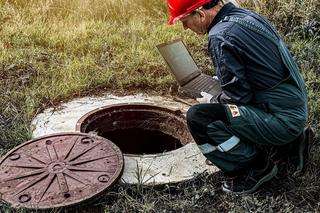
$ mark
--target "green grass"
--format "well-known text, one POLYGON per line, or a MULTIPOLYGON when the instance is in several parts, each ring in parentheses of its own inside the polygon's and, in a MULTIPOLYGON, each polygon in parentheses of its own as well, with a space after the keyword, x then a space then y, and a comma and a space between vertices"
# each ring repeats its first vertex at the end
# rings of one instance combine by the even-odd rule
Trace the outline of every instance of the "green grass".
MULTIPOLYGON (((92 1, 77 0, 69 1, 59 1, 21 0, 19 1, 1 1, 0 23, 1 22, 0 40, 1 86, 0 91, 4 96, 1 106, 1 115, 6 125, 1 126, 1 135, 0 140, 6 147, 10 147, 27 139, 30 135, 28 125, 20 126, 21 122, 29 123, 35 113, 44 107, 72 97, 81 95, 97 88, 110 91, 134 87, 164 91, 171 87, 177 92, 173 80, 167 71, 166 67, 155 48, 156 44, 176 38, 181 37, 195 50, 202 48, 201 43, 197 44, 199 39, 190 32, 184 33, 181 26, 170 27, 166 23, 168 18, 165 2, 151 3, 147 1, 104 1, 100 0, 92 1), (14 130, 6 128, 7 124, 12 124, 14 130), (19 114, 17 119, 12 118, 12 114, 19 114), (17 134, 25 136, 15 140, 17 134), (8 104, 13 106, 7 109, 8 104)), ((199 40, 204 41, 205 37, 199 40)), ((201 56, 197 54, 199 60, 201 56)))
MULTIPOLYGON (((125 92, 134 89, 146 92, 157 91, 161 94, 177 94, 177 88, 164 63, 155 48, 156 44, 177 38, 183 38, 203 71, 209 74, 214 73, 210 60, 206 55, 206 36, 197 36, 191 32, 183 30, 182 25, 167 26, 168 14, 165 1, 130 0, 3 0, 0 4, 0 141, 2 154, 31 137, 30 123, 33 116, 50 106, 56 106, 59 102, 88 94, 99 94, 121 90, 125 92)), ((124 211, 147 212, 156 212, 160 209, 176 211, 205 212, 210 210, 219 212, 233 210, 239 212, 253 210, 267 210, 267 206, 276 211, 312 211, 319 208, 318 203, 320 181, 316 178, 319 174, 319 146, 315 145, 311 153, 311 163, 305 176, 297 178, 287 177, 280 181, 283 186, 279 188, 277 184, 271 185, 275 189, 265 189, 253 196, 236 197, 222 194, 218 189, 220 176, 209 177, 204 176, 190 182, 176 185, 161 189, 147 188, 137 188, 130 186, 119 186, 114 189, 95 206, 100 209, 108 209, 112 212, 124 211)), ((283 0, 264 0, 248 1, 242 4, 248 8, 252 8, 270 19, 280 31, 299 64, 307 85, 309 96, 309 124, 316 130, 317 142, 319 133, 320 102, 319 98, 320 86, 319 70, 320 54, 320 2, 316 0, 283 0)), ((3 204, 0 211, 5 212, 12 211, 3 204)))

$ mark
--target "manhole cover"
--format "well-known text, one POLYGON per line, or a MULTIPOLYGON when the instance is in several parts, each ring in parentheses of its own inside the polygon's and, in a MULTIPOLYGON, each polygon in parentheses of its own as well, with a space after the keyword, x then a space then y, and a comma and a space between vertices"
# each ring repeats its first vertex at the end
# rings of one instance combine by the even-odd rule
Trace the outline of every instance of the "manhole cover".
POLYGON ((18 208, 43 209, 47 209, 73 205, 94 197, 101 193, 114 183, 121 175, 123 168, 123 156, 119 148, 110 141, 104 138, 83 133, 61 133, 32 140, 24 143, 9 152, 1 159, 0 166, 0 191, 3 200, 18 208))

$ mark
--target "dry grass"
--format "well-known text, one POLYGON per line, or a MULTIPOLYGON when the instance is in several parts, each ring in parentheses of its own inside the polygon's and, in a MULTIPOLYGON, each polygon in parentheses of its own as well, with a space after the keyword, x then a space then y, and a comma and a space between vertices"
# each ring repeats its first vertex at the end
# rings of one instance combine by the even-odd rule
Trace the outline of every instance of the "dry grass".
MULTIPOLYGON (((131 88, 168 93, 178 94, 176 86, 166 67, 155 48, 156 44, 180 37, 184 39, 201 68, 207 73, 214 73, 210 60, 205 54, 206 36, 199 37, 190 32, 184 32, 180 24, 172 27, 167 25, 168 15, 165 1, 129 0, 1 0, 0 6, 0 141, 2 154, 18 144, 29 139, 31 131, 29 125, 33 116, 46 107, 54 105, 62 101, 96 91, 127 91, 131 88)), ((301 177, 291 177, 284 174, 254 195, 238 197, 224 194, 219 190, 220 176, 202 176, 189 182, 169 186, 165 186, 161 189, 118 185, 106 196, 83 210, 87 212, 101 212, 103 208, 107 212, 281 212, 300 212, 319 211, 319 174, 320 168, 319 147, 317 143, 311 151, 311 162, 305 175, 301 177)), ((309 94, 309 124, 315 129, 318 143, 320 107, 319 95, 320 89, 319 71, 320 50, 319 19, 320 3, 316 0, 283 0, 248 0, 243 3, 244 7, 252 8, 268 17, 280 30, 297 60, 305 77, 309 94)), ((12 212, 14 211, 2 203, 0 212, 12 212)))

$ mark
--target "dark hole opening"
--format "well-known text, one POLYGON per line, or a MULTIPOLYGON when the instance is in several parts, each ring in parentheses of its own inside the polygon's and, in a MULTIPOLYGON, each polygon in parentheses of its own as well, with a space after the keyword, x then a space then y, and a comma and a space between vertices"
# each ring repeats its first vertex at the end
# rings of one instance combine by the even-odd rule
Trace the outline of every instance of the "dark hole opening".
POLYGON ((140 155, 147 154, 156 154, 170 151, 181 148, 184 145, 193 140, 188 130, 185 118, 181 113, 166 108, 145 104, 119 104, 97 109, 86 114, 77 123, 77 130, 88 133, 89 132, 94 132, 98 135, 108 139, 117 145, 124 154, 140 155))
POLYGON ((170 135, 164 133, 160 131, 138 128, 130 128, 128 129, 119 129, 112 131, 102 133, 101 136, 106 138, 110 140, 114 143, 120 148, 123 153, 128 154, 152 154, 161 153, 177 149, 183 146, 180 141, 174 137, 170 135))

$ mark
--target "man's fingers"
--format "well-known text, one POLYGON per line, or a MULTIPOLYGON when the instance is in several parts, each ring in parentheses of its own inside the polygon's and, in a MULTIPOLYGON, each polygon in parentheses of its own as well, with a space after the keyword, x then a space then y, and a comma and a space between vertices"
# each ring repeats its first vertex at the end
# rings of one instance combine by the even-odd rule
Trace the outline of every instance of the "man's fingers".
POLYGON ((214 79, 215 80, 219 80, 217 76, 216 75, 211 77, 214 79))
POLYGON ((199 94, 203 95, 201 96, 205 96, 207 93, 203 91, 199 94))
POLYGON ((202 97, 203 98, 196 98, 196 100, 200 103, 204 103, 206 99, 202 97))

